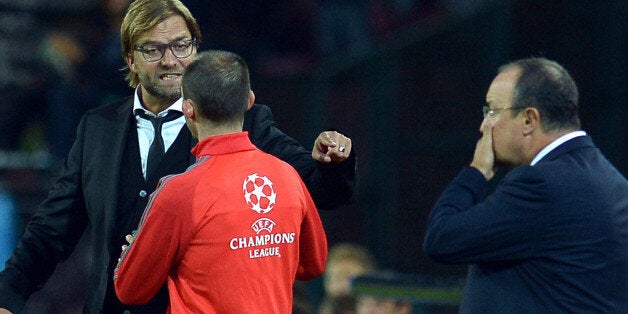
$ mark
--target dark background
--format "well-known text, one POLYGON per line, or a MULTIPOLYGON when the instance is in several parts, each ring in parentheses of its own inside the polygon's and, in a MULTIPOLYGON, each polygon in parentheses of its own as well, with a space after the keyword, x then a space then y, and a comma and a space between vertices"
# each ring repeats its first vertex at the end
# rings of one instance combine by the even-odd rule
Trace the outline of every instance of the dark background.
MULTIPOLYGON (((627 1, 561 1, 557 0, 503 1, 478 1, 474 6, 460 1, 303 1, 296 2, 260 1, 185 1, 201 24, 204 38, 200 49, 226 49, 243 55, 251 67, 252 83, 258 102, 271 106, 278 127, 309 149, 320 131, 333 127, 351 136, 358 158, 360 186, 356 204, 322 214, 330 245, 346 240, 361 243, 371 249, 382 269, 433 276, 463 276, 467 267, 439 265, 424 257, 421 250, 424 228, 431 207, 449 181, 471 160, 479 132, 486 90, 500 65, 519 58, 543 56, 561 63, 569 70, 580 88, 581 124, 609 160, 625 175, 628 171, 626 136, 627 105, 626 36, 627 1), (332 31, 320 31, 325 11, 338 3, 351 6, 348 14, 340 16, 341 24, 328 23, 332 31), (348 33, 330 46, 326 39, 348 33), (363 30, 350 31, 355 21, 363 30)), ((65 1, 66 7, 51 4, 29 7, 0 0, 0 48, 5 60, 0 63, 0 130, 2 136, 0 162, 4 191, 14 199, 19 227, 30 216, 49 188, 56 165, 70 146, 78 119, 85 110, 130 93, 117 69, 121 64, 115 14, 106 15, 102 1, 65 1), (69 43, 50 34, 61 34, 69 43)), ((79 308, 82 292, 71 283, 81 284, 87 246, 81 242, 80 248, 30 304, 33 310, 68 313, 79 308)), ((311 283, 314 300, 320 282, 311 283)))

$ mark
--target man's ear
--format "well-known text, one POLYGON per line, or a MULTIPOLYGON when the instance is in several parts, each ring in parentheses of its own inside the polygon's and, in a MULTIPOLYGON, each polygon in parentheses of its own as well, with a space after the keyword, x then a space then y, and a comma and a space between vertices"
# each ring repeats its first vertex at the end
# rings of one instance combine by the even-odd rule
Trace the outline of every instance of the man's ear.
POLYGON ((523 127, 523 131, 524 135, 528 135, 541 126, 541 117, 539 112, 537 108, 529 107, 522 110, 523 127))
POLYGON ((255 99, 255 95, 253 91, 251 90, 249 93, 249 102, 247 108, 247 110, 251 108, 254 103, 255 99))
POLYGON ((183 101, 183 105, 182 107, 183 113, 186 118, 194 120, 195 118, 194 106, 194 102, 190 99, 184 99, 183 101))
POLYGON ((126 62, 129 69, 133 72, 135 72, 135 65, 134 58, 132 54, 128 54, 125 59, 126 62))

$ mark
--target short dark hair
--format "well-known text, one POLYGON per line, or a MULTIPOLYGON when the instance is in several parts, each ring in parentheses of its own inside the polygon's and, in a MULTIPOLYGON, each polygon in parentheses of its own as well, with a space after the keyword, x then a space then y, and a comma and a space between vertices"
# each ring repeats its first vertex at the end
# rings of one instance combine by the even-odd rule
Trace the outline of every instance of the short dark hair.
POLYGON ((218 124, 223 124, 242 120, 247 109, 250 90, 250 83, 248 67, 244 59, 235 53, 217 50, 210 50, 197 54, 195 59, 188 65, 183 76, 182 83, 183 96, 187 99, 191 99, 197 105, 200 116, 218 124))
POLYGON ((520 70, 520 75, 515 86, 514 93, 513 107, 520 109, 531 107, 536 108, 541 115, 543 128, 547 131, 556 131, 581 128, 578 113, 578 90, 576 84, 566 69, 554 61, 539 57, 534 57, 514 61, 499 68, 499 73, 509 69, 516 68, 520 70))

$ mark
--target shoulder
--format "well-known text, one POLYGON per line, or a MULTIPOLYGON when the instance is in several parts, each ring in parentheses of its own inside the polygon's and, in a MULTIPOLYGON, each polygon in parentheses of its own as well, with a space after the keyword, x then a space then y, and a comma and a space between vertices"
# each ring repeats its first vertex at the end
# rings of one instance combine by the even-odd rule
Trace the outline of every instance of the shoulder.
POLYGON ((273 120, 273 115, 271 110, 268 106, 260 104, 254 104, 250 109, 246 111, 244 119, 244 129, 249 131, 253 129, 258 125, 265 122, 268 124, 271 124, 273 120))
POLYGON ((513 168, 509 170, 505 176, 505 179, 510 180, 537 180, 542 178, 545 171, 542 167, 526 165, 521 165, 513 168))
POLYGON ((548 187, 548 176, 549 172, 545 171, 543 168, 534 166, 525 165, 523 166, 518 166, 510 170, 505 176, 501 182, 500 187, 502 191, 513 195, 526 196, 533 199, 541 196, 545 199, 548 187))
POLYGON ((180 208, 181 202, 184 202, 190 199, 188 196, 195 191, 202 173, 191 171, 187 171, 183 173, 169 175, 160 179, 158 186, 154 193, 155 199, 159 199, 160 205, 167 205, 166 208, 180 208))
POLYGON ((102 119, 118 121, 121 116, 130 116, 132 111, 133 103, 133 96, 128 96, 117 101, 94 108, 87 111, 84 116, 84 119, 102 119))
POLYGON ((247 116, 254 116, 262 114, 272 114, 271 108, 266 105, 262 104, 254 103, 247 111, 245 114, 245 118, 247 116))
POLYGON ((293 166, 279 158, 273 155, 257 149, 255 153, 256 155, 255 162, 259 165, 260 169, 264 169, 272 173, 277 177, 284 177, 281 179, 285 179, 291 182, 295 183, 294 179, 300 182, 301 178, 298 173, 293 166))
POLYGON ((117 111, 127 109, 131 110, 133 103, 133 96, 127 96, 111 103, 106 104, 92 109, 87 112, 90 114, 102 114, 114 112, 119 112, 117 111))

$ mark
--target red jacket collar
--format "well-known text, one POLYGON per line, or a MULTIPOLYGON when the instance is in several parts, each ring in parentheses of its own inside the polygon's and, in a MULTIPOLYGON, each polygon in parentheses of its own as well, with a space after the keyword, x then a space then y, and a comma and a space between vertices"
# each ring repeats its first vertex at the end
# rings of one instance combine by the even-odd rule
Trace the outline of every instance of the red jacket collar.
POLYGON ((219 155, 233 153, 241 151, 253 150, 257 148, 253 145, 248 136, 248 132, 244 131, 243 132, 212 136, 208 137, 200 141, 192 150, 192 152, 197 158, 204 155, 219 155))

